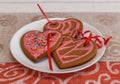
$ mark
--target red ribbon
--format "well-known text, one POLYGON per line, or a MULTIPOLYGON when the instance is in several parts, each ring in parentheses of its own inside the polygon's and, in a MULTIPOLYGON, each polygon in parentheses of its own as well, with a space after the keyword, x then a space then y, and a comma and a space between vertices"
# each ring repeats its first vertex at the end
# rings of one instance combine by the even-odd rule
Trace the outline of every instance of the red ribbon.
POLYGON ((86 42, 85 40, 84 45, 87 45, 91 39, 92 40, 96 43, 96 44, 98 48, 100 48, 107 44, 108 42, 112 37, 113 36, 110 36, 107 38, 102 37, 98 35, 93 36, 91 31, 89 30, 88 30, 84 32, 80 31, 82 30, 77 30, 76 36, 77 36, 81 35, 81 37, 86 39, 86 42), (90 35, 86 36, 84 36, 88 33, 90 35), (96 40, 93 40, 94 39, 96 40))
POLYGON ((50 22, 49 18, 48 17, 44 11, 43 10, 41 6, 37 3, 37 5, 39 9, 42 13, 44 17, 45 17, 48 22, 50 22))
POLYGON ((86 38, 84 35, 88 33, 89 33, 89 35, 84 43, 84 45, 87 45, 91 39, 92 35, 93 34, 89 31, 85 31, 83 34, 84 37, 82 38, 86 38))
POLYGON ((51 58, 50 47, 50 40, 51 34, 48 34, 47 41, 47 46, 48 52, 47 50, 48 57, 48 61, 50 70, 52 70, 53 71, 51 58))

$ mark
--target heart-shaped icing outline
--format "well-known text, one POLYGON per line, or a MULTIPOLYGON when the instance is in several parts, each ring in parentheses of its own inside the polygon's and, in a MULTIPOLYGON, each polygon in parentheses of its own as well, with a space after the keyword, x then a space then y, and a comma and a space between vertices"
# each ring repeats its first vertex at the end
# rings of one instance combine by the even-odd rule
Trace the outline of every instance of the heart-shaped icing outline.
MULTIPOLYGON (((24 40, 23 40, 27 34, 35 32, 38 32, 36 33, 45 35, 47 34, 47 35, 51 33, 54 34, 52 33, 56 33, 56 39, 57 39, 56 41, 54 37, 55 42, 54 40, 55 44, 53 46, 53 43, 49 43, 51 44, 50 47, 50 52, 52 52, 61 44, 62 40, 62 38, 60 37, 62 37, 60 32, 52 30, 52 31, 41 32, 37 30, 32 30, 27 32, 21 37, 20 43, 21 45, 21 47, 24 53, 31 61, 36 62, 42 58, 46 56, 47 56, 47 45, 45 45, 45 47, 46 51, 41 54, 41 55, 34 57, 31 53, 29 49, 28 47, 28 50, 25 46, 27 45, 24 44, 24 40), (52 46, 52 47, 51 48, 51 46, 52 46)), ((53 39, 51 36, 52 40, 53 40, 53 39)), ((47 38, 46 40, 47 43, 47 38)), ((44 37, 46 38, 48 37, 44 37)), ((42 46, 44 46, 43 44, 42 46)), ((28 38, 27 39, 28 41, 28 38)), ((38 40, 38 39, 37 38, 37 40, 38 40)), ((43 40, 43 39, 42 38, 42 40, 43 40)), ((50 40, 51 40, 51 39, 50 38, 50 40)), ((35 33, 34 33, 34 34, 35 34, 35 33)))

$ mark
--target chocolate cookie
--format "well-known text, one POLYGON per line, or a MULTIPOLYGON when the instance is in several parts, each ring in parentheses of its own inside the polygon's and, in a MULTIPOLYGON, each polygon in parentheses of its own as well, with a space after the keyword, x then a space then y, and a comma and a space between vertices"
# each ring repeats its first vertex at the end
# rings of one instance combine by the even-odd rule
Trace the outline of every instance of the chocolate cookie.
POLYGON ((62 20, 52 20, 45 25, 44 27, 44 31, 49 30, 56 30, 61 32, 63 36, 64 35, 69 35, 73 37, 75 36, 75 31, 78 30, 82 30, 83 29, 83 25, 81 21, 74 18, 68 18, 70 19, 62 20))
POLYGON ((63 69, 64 68, 68 68, 77 66, 82 64, 90 60, 96 55, 97 51, 96 45, 93 41, 89 40, 91 41, 86 45, 84 45, 84 43, 86 39, 81 39, 77 40, 69 36, 65 36, 63 39, 63 40, 60 46, 53 52, 53 56, 59 68, 63 69))

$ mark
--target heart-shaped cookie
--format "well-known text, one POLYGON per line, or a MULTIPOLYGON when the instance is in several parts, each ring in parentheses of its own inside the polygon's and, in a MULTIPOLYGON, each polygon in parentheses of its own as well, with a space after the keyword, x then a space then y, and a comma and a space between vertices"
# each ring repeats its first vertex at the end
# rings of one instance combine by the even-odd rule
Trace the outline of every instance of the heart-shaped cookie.
POLYGON ((61 37, 61 33, 57 32, 59 31, 53 31, 55 30, 49 31, 41 32, 37 30, 32 30, 28 32, 23 35, 20 42, 21 44, 22 49, 25 54, 28 58, 34 62, 35 62, 47 55, 47 49, 48 51, 47 46, 47 38, 48 34, 51 34, 50 41, 50 48, 51 52, 57 48, 60 44, 62 40, 61 37))
POLYGON ((53 52, 53 56, 55 60, 58 65, 59 68, 67 68, 77 66, 84 63, 88 61, 94 57, 97 51, 96 45, 91 39, 87 45, 84 45, 84 41, 85 43, 86 39, 80 39, 78 40, 77 38, 77 40, 69 36, 65 36, 63 39, 63 40, 60 46, 53 52))
POLYGON ((44 27, 44 31, 49 30, 56 30, 61 32, 63 36, 64 35, 69 35, 73 37, 75 36, 76 29, 77 30, 82 30, 83 26, 82 22, 79 20, 72 18, 68 18, 70 19, 62 20, 52 20, 45 25, 44 27))

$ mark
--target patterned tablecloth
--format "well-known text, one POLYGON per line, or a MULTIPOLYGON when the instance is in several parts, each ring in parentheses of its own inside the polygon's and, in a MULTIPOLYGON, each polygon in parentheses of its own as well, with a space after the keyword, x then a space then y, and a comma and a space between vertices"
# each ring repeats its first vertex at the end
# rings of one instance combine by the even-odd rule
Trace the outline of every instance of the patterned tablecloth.
POLYGON ((20 14, 14 13, 1 13, 0 16, 0 84, 120 84, 120 39, 120 35, 119 31, 120 29, 120 13, 47 13, 49 17, 66 17, 66 18, 70 17, 74 17, 79 19, 96 27, 99 31, 103 33, 104 36, 112 35, 112 40, 108 43, 106 51, 104 55, 100 61, 92 66, 88 68, 81 71, 65 74, 53 74, 40 72, 32 70, 22 65, 15 60, 11 54, 10 51, 9 47, 10 41, 14 33, 23 26, 31 22, 44 18, 43 16, 37 13, 18 13, 20 14))

